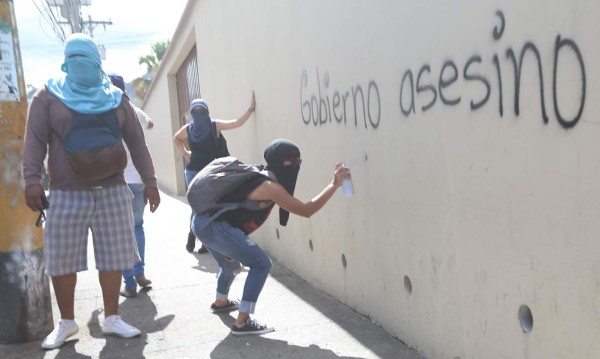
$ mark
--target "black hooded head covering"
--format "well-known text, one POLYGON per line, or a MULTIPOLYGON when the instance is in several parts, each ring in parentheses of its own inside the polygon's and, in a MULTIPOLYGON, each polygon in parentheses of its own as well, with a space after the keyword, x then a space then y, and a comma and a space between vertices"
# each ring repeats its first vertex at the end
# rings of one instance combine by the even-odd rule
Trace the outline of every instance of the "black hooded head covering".
MULTIPOLYGON (((267 163, 266 169, 273 172, 277 178, 277 182, 285 188, 289 194, 293 196, 296 183, 300 167, 299 162, 293 161, 300 158, 300 151, 297 145, 292 141, 285 139, 276 139, 264 150, 264 157, 267 163), (289 165, 284 165, 283 162, 287 160, 292 160, 295 164, 289 165)), ((280 223, 283 227, 286 225, 289 218, 289 212, 281 208, 280 209, 280 223)))

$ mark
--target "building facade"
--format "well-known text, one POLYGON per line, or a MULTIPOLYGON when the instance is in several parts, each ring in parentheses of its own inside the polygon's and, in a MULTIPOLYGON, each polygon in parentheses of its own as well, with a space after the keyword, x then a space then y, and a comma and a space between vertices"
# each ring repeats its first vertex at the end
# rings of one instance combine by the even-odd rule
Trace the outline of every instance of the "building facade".
POLYGON ((285 228, 272 218, 252 237, 281 262, 309 282, 363 314, 428 358, 600 358, 600 171, 596 133, 600 136, 600 80, 599 1, 533 1, 358 1, 190 0, 143 106, 157 125, 147 136, 162 189, 184 195, 183 160, 172 144, 172 134, 181 126, 190 98, 204 97, 216 118, 233 119, 246 110, 252 89, 256 91, 257 107, 254 116, 241 128, 226 132, 231 154, 247 162, 262 163, 262 149, 276 137, 290 138, 300 145, 303 161, 295 195, 309 201, 332 177, 334 163, 344 161, 352 170, 356 196, 346 200, 339 192, 324 209, 309 219, 293 217, 285 228))

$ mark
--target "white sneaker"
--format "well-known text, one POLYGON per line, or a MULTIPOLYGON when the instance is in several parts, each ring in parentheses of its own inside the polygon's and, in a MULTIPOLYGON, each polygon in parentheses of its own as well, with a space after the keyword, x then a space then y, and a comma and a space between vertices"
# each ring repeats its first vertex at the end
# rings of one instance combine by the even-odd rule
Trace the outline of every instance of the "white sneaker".
POLYGON ((108 335, 114 335, 119 336, 125 338, 130 338, 138 336, 141 334, 140 330, 126 323, 122 320, 120 316, 116 315, 112 315, 104 319, 102 330, 103 334, 108 335))
POLYGON ((61 319, 58 324, 54 329, 44 340, 41 344, 42 349, 53 349, 57 348, 61 346, 65 343, 66 339, 73 335, 77 333, 79 329, 79 325, 75 320, 71 320, 61 319))

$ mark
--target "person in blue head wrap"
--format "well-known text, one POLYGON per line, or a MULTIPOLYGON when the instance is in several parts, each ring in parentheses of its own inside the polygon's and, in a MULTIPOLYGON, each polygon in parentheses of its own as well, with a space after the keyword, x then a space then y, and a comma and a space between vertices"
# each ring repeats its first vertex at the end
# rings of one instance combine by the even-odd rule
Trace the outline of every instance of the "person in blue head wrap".
MULTIPOLYGON (((227 156, 229 155, 225 138, 222 134, 222 131, 233 129, 242 126, 250 117, 255 110, 256 104, 255 95, 253 90, 249 109, 236 119, 228 120, 213 119, 210 115, 209 107, 206 101, 200 98, 192 100, 189 109, 190 122, 184 125, 175 133, 173 138, 176 147, 183 155, 187 163, 185 169, 185 175, 186 185, 187 187, 195 175, 214 159, 227 156)), ((196 237, 190 229, 187 240, 186 249, 189 252, 193 252, 196 241, 196 237)), ((202 253, 208 252, 202 245, 197 252, 202 253)))
POLYGON ((129 338, 141 335, 140 330, 124 322, 118 314, 121 272, 140 260, 134 234, 134 221, 131 207, 132 195, 125 181, 123 169, 110 167, 111 175, 94 176, 100 160, 112 165, 120 160, 118 152, 98 150, 83 151, 78 154, 93 165, 83 170, 67 161, 72 152, 66 151, 65 139, 72 139, 81 143, 90 142, 108 132, 117 133, 129 150, 132 161, 139 173, 144 186, 143 195, 152 213, 159 206, 160 200, 154 168, 141 125, 127 96, 112 84, 102 69, 101 57, 96 43, 86 34, 74 34, 65 39, 64 62, 60 69, 65 73, 48 81, 45 87, 35 92, 29 107, 22 158, 25 187, 25 202, 32 211, 40 211, 47 207, 47 217, 44 227, 44 252, 47 274, 51 277, 61 319, 54 329, 41 343, 43 350, 61 347, 67 339, 78 332, 79 326, 75 319, 74 306, 77 272, 87 270, 87 250, 88 232, 93 235, 95 262, 104 299, 104 320, 101 326, 103 334, 129 338), (50 175, 48 200, 41 184, 41 174, 46 156, 50 175))
POLYGON ((95 42, 85 34, 77 33, 68 37, 65 43, 64 62, 60 69, 66 74, 49 80, 46 86, 49 91, 67 107, 80 113, 89 114, 99 114, 118 107, 121 102, 123 92, 111 84, 110 80, 102 69, 100 52, 95 42))
POLYGON ((209 135, 210 131, 210 126, 212 123, 210 116, 208 105, 203 99, 194 99, 190 105, 190 113, 192 120, 187 129, 188 139, 189 143, 199 143, 209 135))

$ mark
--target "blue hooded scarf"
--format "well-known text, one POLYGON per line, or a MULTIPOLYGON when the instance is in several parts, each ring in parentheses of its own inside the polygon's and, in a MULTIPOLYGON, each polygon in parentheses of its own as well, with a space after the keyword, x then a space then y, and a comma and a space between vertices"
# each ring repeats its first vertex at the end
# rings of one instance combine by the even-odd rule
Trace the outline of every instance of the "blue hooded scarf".
POLYGON ((65 41, 64 62, 60 68, 66 75, 49 80, 46 85, 49 91, 67 107, 77 112, 85 114, 97 114, 106 112, 119 106, 122 98, 123 92, 113 85, 102 69, 101 56, 98 48, 93 39, 83 33, 77 33, 69 36, 65 41))

